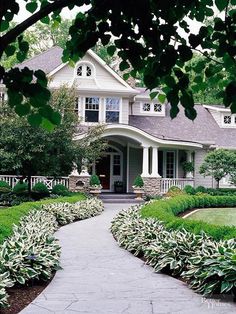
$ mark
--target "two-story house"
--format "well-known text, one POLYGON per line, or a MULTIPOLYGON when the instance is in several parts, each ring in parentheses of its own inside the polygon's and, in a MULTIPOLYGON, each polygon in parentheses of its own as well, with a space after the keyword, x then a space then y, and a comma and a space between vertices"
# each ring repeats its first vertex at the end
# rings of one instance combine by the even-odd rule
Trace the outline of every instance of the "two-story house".
MULTIPOLYGON (((109 146, 103 158, 95 164, 92 171, 100 176, 104 191, 110 192, 114 191, 114 181, 124 181, 124 191, 131 192, 134 179, 139 173, 144 178, 146 193, 150 194, 164 192, 173 184, 182 187, 187 184, 211 187, 213 183, 212 177, 204 177, 199 174, 199 167, 203 161, 205 154, 210 150, 219 148, 236 149, 236 116, 231 114, 229 110, 219 106, 210 106, 196 105, 197 117, 193 122, 186 118, 182 109, 177 117, 171 121, 169 112, 170 108, 169 104, 162 104, 155 100, 150 100, 149 92, 142 88, 133 88, 125 81, 98 56, 93 51, 89 51, 73 68, 69 64, 61 62, 62 48, 54 47, 47 51, 22 63, 20 67, 28 67, 35 70, 39 68, 45 71, 50 79, 50 88, 54 89, 64 84, 75 87, 78 91, 78 96, 76 100, 75 111, 81 119, 81 124, 86 126, 101 123, 106 125, 103 136, 108 140, 109 146), (193 173, 184 173, 182 165, 184 161, 193 161, 195 169, 193 173)), ((75 140, 79 140, 82 136, 86 136, 86 133, 75 135, 75 140)), ((227 185, 227 181, 223 181, 221 185, 227 185)))

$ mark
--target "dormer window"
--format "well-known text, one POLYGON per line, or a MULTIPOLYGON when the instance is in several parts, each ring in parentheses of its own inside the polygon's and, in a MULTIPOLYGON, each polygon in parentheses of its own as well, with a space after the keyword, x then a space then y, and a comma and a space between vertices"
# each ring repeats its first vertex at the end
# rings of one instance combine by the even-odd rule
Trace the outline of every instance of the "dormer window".
POLYGON ((82 63, 84 64, 79 64, 76 71, 77 76, 80 77, 86 78, 94 76, 94 67, 93 67, 91 63, 91 65, 87 63, 82 63))
POLYGON ((165 112, 165 105, 159 103, 151 102, 142 102, 141 105, 140 109, 141 113, 146 114, 151 114, 163 116, 165 112))
POLYGON ((225 115, 224 118, 224 124, 231 124, 231 122, 232 120, 230 115, 225 115))

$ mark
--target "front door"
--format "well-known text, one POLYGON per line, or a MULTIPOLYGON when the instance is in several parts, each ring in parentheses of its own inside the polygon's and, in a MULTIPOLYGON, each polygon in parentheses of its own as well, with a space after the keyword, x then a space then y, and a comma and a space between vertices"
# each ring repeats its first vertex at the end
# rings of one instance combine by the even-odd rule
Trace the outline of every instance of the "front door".
POLYGON ((99 177, 103 190, 110 190, 110 171, 111 159, 111 155, 108 154, 101 159, 100 159, 96 165, 96 173, 99 177))

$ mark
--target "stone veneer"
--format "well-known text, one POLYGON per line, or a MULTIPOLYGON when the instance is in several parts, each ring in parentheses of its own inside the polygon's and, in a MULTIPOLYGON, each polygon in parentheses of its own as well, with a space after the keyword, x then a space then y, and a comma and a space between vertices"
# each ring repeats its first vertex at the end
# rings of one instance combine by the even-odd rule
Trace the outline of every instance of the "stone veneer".
POLYGON ((72 192, 89 192, 89 187, 90 175, 82 175, 74 176, 76 175, 73 175, 69 176, 69 190, 72 192))
POLYGON ((161 177, 142 177, 142 178, 144 182, 144 193, 147 195, 149 195, 153 196, 160 195, 161 189, 161 177))

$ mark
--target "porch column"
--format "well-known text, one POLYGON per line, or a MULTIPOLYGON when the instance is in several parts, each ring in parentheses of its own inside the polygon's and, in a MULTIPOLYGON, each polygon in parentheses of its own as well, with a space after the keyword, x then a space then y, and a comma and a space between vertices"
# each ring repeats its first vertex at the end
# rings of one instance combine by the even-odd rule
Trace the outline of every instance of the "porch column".
MULTIPOLYGON (((187 156, 187 162, 192 162, 193 161, 192 158, 192 151, 188 150, 187 152, 186 150, 187 156)), ((192 179, 193 177, 193 173, 191 172, 187 172, 186 174, 186 178, 192 179)))
POLYGON ((160 177, 159 173, 158 172, 158 146, 152 146, 152 169, 151 176, 154 177, 160 177))
POLYGON ((149 147, 147 146, 142 146, 143 148, 143 157, 142 172, 142 176, 145 177, 149 176, 149 147))

